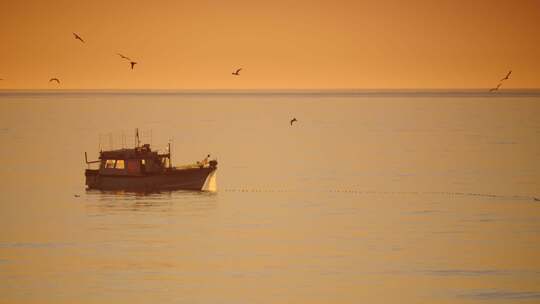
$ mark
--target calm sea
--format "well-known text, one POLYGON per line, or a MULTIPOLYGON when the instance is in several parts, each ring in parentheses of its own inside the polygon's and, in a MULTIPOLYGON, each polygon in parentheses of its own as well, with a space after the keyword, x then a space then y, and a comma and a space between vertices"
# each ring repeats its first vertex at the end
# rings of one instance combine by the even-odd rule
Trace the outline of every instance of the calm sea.
POLYGON ((69 91, 65 92, 23 91, 0 91, 0 303, 482 303, 540 303, 540 200, 540 154, 540 91, 514 91, 493 95, 478 91, 182 91, 69 91), (174 165, 191 164, 209 154, 219 160, 217 193, 175 192, 145 194, 86 191, 84 184, 84 151, 94 160, 100 149, 132 147, 134 128, 140 128, 144 140, 162 151, 171 141, 174 165), (288 123, 294 116, 299 121, 292 126, 288 123))

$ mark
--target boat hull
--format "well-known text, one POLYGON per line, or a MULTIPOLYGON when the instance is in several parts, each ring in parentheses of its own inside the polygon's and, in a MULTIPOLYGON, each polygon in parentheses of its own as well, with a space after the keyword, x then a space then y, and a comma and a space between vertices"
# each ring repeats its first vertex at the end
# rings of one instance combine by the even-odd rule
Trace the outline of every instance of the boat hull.
POLYGON ((85 172, 87 189, 109 190, 146 191, 171 190, 185 190, 208 191, 215 191, 215 186, 216 168, 190 168, 186 169, 175 169, 153 174, 129 175, 108 175, 100 174, 99 170, 93 170, 87 169, 85 172))

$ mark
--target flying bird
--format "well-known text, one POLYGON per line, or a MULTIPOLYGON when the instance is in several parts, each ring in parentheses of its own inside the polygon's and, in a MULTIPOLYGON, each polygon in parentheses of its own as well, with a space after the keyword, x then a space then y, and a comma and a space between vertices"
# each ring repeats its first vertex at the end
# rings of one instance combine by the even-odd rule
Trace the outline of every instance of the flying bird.
POLYGON ((48 81, 51 82, 55 81, 59 84, 60 84, 60 80, 57 78, 52 78, 48 81))
POLYGON ((138 63, 137 62, 131 61, 130 62, 132 71, 134 69, 134 65, 138 63))
POLYGON ((79 198, 80 196, 81 195, 75 194, 74 197, 79 198))
POLYGON ((243 69, 241 68, 238 69, 234 72, 231 74, 234 75, 239 76, 240 75, 239 72, 243 69))
POLYGON ((290 119, 290 125, 292 126, 294 122, 295 122, 299 121, 295 118, 294 117, 291 121, 290 119))
POLYGON ((85 42, 78 34, 74 33, 73 34, 75 39, 79 40, 83 43, 85 43, 85 42))
POLYGON ((511 69, 503 79, 501 79, 501 81, 508 80, 510 75, 511 75, 512 72, 511 69))
POLYGON ((118 55, 122 58, 130 61, 132 60, 130 58, 119 53, 116 54, 118 55))
POLYGON ((489 92, 493 92, 498 90, 502 84, 503 83, 499 83, 495 88, 491 88, 489 91, 489 92))

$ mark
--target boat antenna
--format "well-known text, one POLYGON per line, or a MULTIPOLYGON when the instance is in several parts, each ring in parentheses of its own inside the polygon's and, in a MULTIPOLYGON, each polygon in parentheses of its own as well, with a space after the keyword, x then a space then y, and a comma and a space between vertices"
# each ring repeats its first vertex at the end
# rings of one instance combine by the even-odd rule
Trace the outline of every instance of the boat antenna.
POLYGON ((171 140, 169 140, 168 145, 168 152, 169 164, 169 168, 172 168, 171 152, 171 140))
POLYGON ((137 127, 135 130, 135 146, 138 148, 140 144, 139 133, 139 131, 137 127))

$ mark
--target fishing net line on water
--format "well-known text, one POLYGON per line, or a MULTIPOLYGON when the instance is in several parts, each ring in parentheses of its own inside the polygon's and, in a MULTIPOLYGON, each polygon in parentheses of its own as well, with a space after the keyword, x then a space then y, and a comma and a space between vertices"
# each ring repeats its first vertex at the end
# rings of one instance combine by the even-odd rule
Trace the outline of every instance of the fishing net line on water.
POLYGON ((352 189, 338 189, 316 190, 293 189, 281 188, 276 189, 262 188, 226 188, 221 191, 228 192, 251 193, 341 193, 355 195, 435 195, 455 197, 478 197, 498 199, 507 199, 518 200, 535 201, 540 202, 540 198, 534 196, 522 195, 505 195, 484 193, 464 192, 425 191, 372 191, 352 189))

